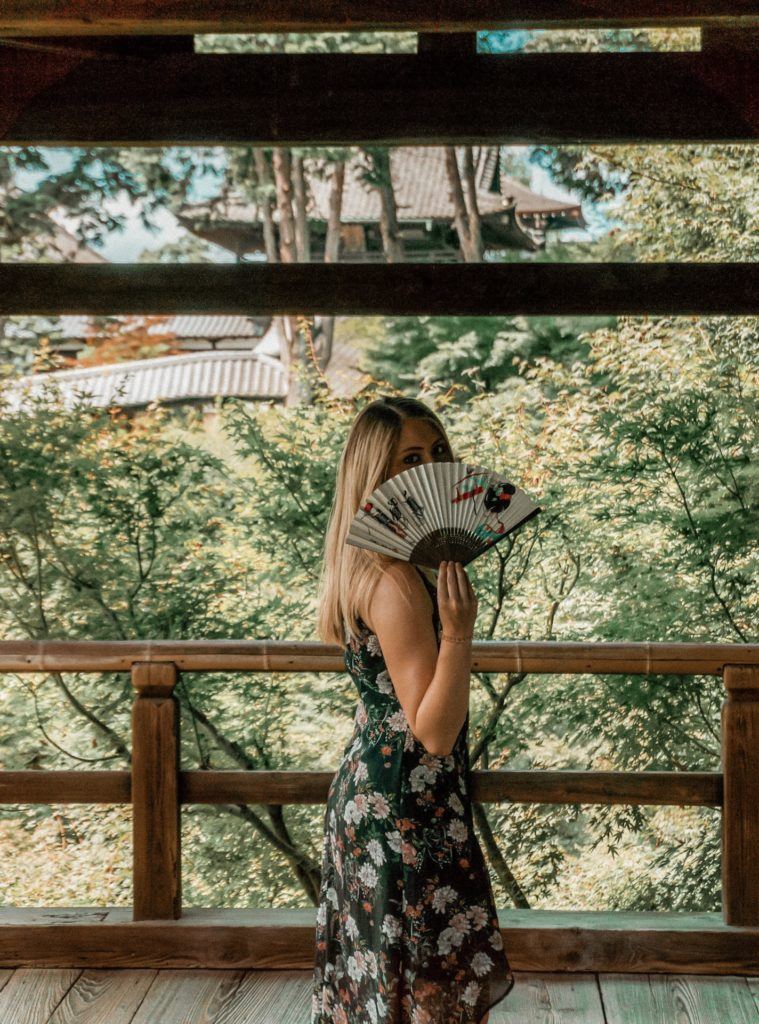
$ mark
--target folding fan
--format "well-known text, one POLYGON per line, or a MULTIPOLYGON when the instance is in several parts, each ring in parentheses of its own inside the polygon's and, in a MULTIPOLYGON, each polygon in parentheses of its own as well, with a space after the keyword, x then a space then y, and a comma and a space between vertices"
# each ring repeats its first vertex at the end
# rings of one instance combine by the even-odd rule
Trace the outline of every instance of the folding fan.
POLYGON ((435 462, 416 465, 390 478, 377 488, 363 501, 350 526, 346 542, 354 546, 369 549, 435 570, 443 560, 458 561, 465 565, 534 517, 541 509, 524 491, 501 475, 484 467, 458 462, 435 462))

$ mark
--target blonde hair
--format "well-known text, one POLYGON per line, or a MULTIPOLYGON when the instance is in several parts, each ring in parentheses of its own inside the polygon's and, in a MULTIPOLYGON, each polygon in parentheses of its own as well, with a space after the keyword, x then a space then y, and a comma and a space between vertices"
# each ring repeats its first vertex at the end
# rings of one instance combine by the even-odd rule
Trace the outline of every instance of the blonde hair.
POLYGON ((322 570, 319 589, 318 634, 324 642, 346 646, 346 629, 354 635, 360 632, 359 620, 361 611, 368 608, 372 594, 385 569, 398 559, 345 543, 349 527, 360 505, 369 494, 387 479, 395 449, 405 420, 410 418, 426 420, 438 430, 448 446, 452 458, 452 449, 443 425, 433 410, 419 400, 401 396, 383 396, 367 404, 354 420, 338 466, 334 496, 324 542, 322 570))

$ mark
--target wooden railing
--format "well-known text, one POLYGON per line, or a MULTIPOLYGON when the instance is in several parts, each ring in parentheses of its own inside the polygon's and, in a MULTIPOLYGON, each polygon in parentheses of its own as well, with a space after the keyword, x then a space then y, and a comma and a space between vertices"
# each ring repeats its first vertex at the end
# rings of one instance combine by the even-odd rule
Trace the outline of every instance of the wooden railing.
MULTIPOLYGON (((324 802, 333 773, 304 771, 197 771, 180 769, 179 704, 174 691, 181 672, 245 671, 302 672, 345 671, 341 649, 323 643, 245 641, 0 642, 0 672, 130 672, 134 690, 131 771, 30 770, 0 772, 0 803, 132 803, 133 813, 133 923, 178 922, 182 916, 180 807, 188 803, 297 804, 324 802)), ((722 676, 726 692, 722 713, 722 772, 472 771, 472 798, 478 802, 696 805, 722 807, 723 921, 718 928, 712 919, 704 932, 704 915, 694 915, 690 929, 711 936, 689 967, 695 971, 759 970, 759 644, 639 643, 480 642, 473 644, 473 672, 701 674, 722 676), (729 941, 732 927, 740 929, 742 942, 735 946, 729 941)), ((137 941, 121 961, 115 948, 104 953, 105 938, 83 939, 93 924, 80 923, 68 952, 40 953, 37 940, 25 948, 22 935, 34 927, 0 917, 0 963, 101 963, 170 962, 169 954, 145 952, 137 941)), ((288 930, 280 930, 275 952, 271 950, 271 919, 247 926, 266 933, 255 955, 249 943, 232 957, 236 967, 242 962, 308 966, 310 922, 301 916, 299 956, 287 959, 288 930)), ((654 942, 649 962, 636 950, 638 969, 688 969, 687 952, 668 954, 666 943, 684 922, 646 923, 654 942)), ((593 966, 613 964, 617 969, 634 970, 624 949, 610 953, 610 913, 593 966)), ((226 964, 231 954, 210 955, 201 940, 179 962, 226 964)), ((123 910, 112 925, 111 940, 121 946, 128 944, 123 910)), ((235 925, 210 909, 223 936, 235 932, 235 925)), ((532 963, 540 962, 540 952, 523 954, 532 963)), ((575 954, 564 950, 566 963, 577 962, 575 954)), ((523 913, 518 926, 528 932, 523 913)), ((637 917, 629 928, 640 929, 637 917)), ((557 943, 555 921, 551 939, 557 943)))

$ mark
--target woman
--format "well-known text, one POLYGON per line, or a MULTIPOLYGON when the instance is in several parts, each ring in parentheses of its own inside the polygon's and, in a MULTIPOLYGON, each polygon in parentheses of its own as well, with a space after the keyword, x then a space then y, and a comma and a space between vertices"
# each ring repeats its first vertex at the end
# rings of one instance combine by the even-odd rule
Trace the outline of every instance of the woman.
POLYGON ((325 549, 318 628, 323 640, 345 646, 345 665, 359 692, 353 731, 329 790, 325 814, 320 899, 317 917, 311 1024, 487 1024, 490 1009, 510 991, 515 981, 504 950, 487 869, 473 829, 467 737, 472 635, 478 603, 462 563, 441 563, 438 573, 344 543, 349 525, 363 498, 388 478, 423 462, 455 461, 444 429, 435 413, 419 400, 386 396, 367 405, 355 419, 340 462, 325 549))

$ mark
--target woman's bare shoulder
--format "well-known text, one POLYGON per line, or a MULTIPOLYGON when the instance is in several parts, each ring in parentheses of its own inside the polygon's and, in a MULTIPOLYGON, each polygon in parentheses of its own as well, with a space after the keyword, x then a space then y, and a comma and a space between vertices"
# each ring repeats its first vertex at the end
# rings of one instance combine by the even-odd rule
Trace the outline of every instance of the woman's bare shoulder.
POLYGON ((370 598, 369 606, 366 610, 369 617, 363 619, 371 629, 371 619, 373 611, 379 610, 380 614, 387 608, 405 604, 410 612, 427 610, 432 608, 431 598, 416 567, 407 561, 396 559, 385 566, 370 598))

